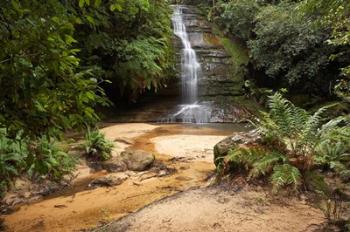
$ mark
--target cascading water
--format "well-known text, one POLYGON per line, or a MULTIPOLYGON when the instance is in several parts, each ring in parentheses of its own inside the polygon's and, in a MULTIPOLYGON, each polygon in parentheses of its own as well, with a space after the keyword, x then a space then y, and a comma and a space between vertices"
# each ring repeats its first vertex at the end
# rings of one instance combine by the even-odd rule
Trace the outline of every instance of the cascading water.
POLYGON ((172 19, 173 22, 174 34, 180 38, 183 46, 181 57, 181 68, 182 90, 182 97, 185 104, 192 104, 197 101, 197 97, 198 91, 197 93, 198 76, 201 70, 201 66, 197 60, 196 52, 192 49, 188 34, 186 30, 186 26, 183 21, 183 17, 182 12, 183 8, 181 6, 177 6, 174 11, 172 19))
POLYGON ((209 105, 199 104, 198 99, 198 82, 201 76, 201 66, 197 59, 196 51, 192 48, 189 36, 186 29, 186 25, 184 21, 184 16, 183 11, 185 8, 184 6, 176 5, 174 8, 174 12, 172 18, 174 33, 181 40, 183 48, 181 52, 181 71, 182 93, 182 104, 178 106, 179 109, 175 113, 170 115, 167 121, 174 122, 197 123, 204 123, 209 122, 211 111, 209 105))

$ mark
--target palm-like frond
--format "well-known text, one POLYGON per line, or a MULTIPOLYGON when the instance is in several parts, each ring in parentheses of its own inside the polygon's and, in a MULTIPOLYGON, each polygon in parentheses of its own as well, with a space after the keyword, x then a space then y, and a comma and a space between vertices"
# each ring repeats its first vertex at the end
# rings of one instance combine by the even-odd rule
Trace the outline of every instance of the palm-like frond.
POLYGON ((266 153, 264 157, 258 160, 256 160, 252 166, 253 166, 249 174, 249 178, 254 178, 268 174, 273 170, 274 165, 282 161, 282 162, 286 160, 286 157, 283 155, 277 152, 268 152, 270 153, 266 153))
POLYGON ((252 149, 238 148, 230 151, 229 152, 227 157, 227 161, 232 164, 238 166, 242 166, 247 170, 249 170, 251 168, 255 161, 262 157, 262 154, 256 150, 252 149))
POLYGON ((316 144, 319 140, 319 129, 321 126, 323 118, 322 116, 326 111, 328 109, 332 106, 331 105, 320 108, 313 115, 308 117, 308 118, 303 124, 302 131, 301 129, 299 143, 301 145, 308 144, 312 146, 316 144))
POLYGON ((278 128, 280 135, 285 136, 294 137, 304 125, 303 124, 309 115, 306 111, 300 108, 294 106, 291 102, 286 99, 285 100, 280 93, 276 93, 269 97, 269 109, 270 107, 269 117, 274 121, 278 128))
POLYGON ((106 160, 110 159, 112 155, 111 153, 114 146, 114 144, 110 141, 105 138, 104 134, 97 130, 92 131, 92 132, 89 130, 86 135, 85 138, 86 141, 84 145, 86 152, 86 154, 92 157, 102 160, 106 160))
POLYGON ((243 168, 249 172, 248 178, 254 178, 271 175, 270 178, 275 190, 291 185, 297 188, 303 179, 301 175, 310 172, 315 164, 324 167, 328 167, 337 173, 342 177, 350 178, 350 170, 349 166, 350 154, 350 116, 339 117, 324 124, 324 113, 334 105, 329 105, 321 108, 311 115, 305 110, 295 106, 293 103, 287 100, 279 93, 276 93, 269 97, 269 105, 270 111, 261 113, 261 119, 254 124, 264 139, 264 147, 236 148, 231 151, 225 159, 226 162, 233 167, 243 168))
POLYGON ((278 165, 274 167, 273 172, 271 176, 271 181, 273 185, 274 189, 275 192, 283 187, 290 185, 294 186, 295 190, 301 183, 301 174, 298 168, 295 167, 289 164, 285 164, 281 165, 278 165))

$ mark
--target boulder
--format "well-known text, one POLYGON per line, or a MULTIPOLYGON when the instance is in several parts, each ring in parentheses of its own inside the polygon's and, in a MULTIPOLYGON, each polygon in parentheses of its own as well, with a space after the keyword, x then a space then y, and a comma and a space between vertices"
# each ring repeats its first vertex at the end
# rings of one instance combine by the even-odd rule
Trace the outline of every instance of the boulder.
POLYGON ((247 133, 242 132, 240 133, 236 133, 222 140, 214 146, 214 162, 216 166, 220 163, 218 158, 226 156, 230 150, 238 147, 242 145, 246 145, 255 144, 261 142, 261 138, 259 134, 258 134, 256 130, 253 130, 247 133))
POLYGON ((105 161, 101 163, 101 167, 109 172, 122 172, 127 170, 127 166, 121 158, 120 156, 116 156, 118 157, 113 157, 112 159, 105 161))
POLYGON ((90 182, 89 187, 110 187, 122 184, 128 177, 127 175, 122 173, 117 173, 119 174, 112 174, 105 176, 99 177, 90 182))
POLYGON ((137 171, 143 171, 150 167, 154 161, 155 159, 154 155, 145 151, 141 150, 126 150, 121 153, 121 157, 122 161, 126 164, 128 170, 137 171))

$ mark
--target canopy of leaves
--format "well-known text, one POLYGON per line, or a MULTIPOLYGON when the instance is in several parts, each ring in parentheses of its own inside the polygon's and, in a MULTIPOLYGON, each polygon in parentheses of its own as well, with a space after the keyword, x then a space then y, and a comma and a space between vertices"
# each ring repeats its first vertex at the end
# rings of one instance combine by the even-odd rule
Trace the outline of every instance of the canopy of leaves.
POLYGON ((44 133, 56 135, 58 131, 73 127, 96 122, 98 118, 93 108, 97 103, 105 103, 102 90, 97 86, 97 80, 93 77, 90 69, 84 69, 80 67, 80 61, 77 55, 79 50, 75 48, 76 41, 74 37, 75 28, 70 15, 60 2, 55 0, 43 1, 2 1, 0 5, 0 38, 2 50, 0 57, 0 84, 1 88, 0 99, 0 124, 11 131, 23 130, 25 134, 39 136, 44 133))
POLYGON ((325 0, 320 1, 314 0, 290 1, 253 1, 249 0, 235 1, 228 1, 220 0, 212 10, 214 20, 230 35, 245 40, 250 50, 251 63, 254 70, 260 70, 264 75, 258 75, 258 83, 270 82, 274 88, 287 88, 292 93, 312 93, 324 96, 332 96, 334 87, 337 93, 344 94, 349 91, 349 73, 350 55, 349 30, 350 26, 349 15, 349 1, 325 0))
POLYGON ((110 92, 118 92, 119 96, 124 95, 132 99, 136 99, 138 95, 147 89, 156 89, 160 88, 168 76, 173 64, 172 59, 171 33, 170 10, 167 2, 163 0, 144 0, 126 1, 122 0, 116 1, 114 0, 107 3, 84 4, 84 7, 80 7, 76 4, 72 4, 71 9, 77 15, 83 15, 79 19, 78 29, 76 33, 76 38, 81 51, 80 55, 83 65, 89 67, 97 67, 99 71, 98 74, 102 77, 111 81, 112 83, 110 92))
POLYGON ((93 124, 99 119, 95 111, 96 105, 106 105, 105 93, 100 84, 106 79, 112 82, 112 92, 117 92, 121 95, 126 94, 130 97, 135 97, 146 89, 157 88, 161 87, 172 65, 170 39, 170 12, 166 1, 150 0, 138 0, 134 1, 116 0, 103 1, 97 0, 61 1, 57 0, 40 1, 22 0, 8 0, 0 2, 0 41, 2 49, 0 56, 0 85, 2 90, 0 94, 0 125, 7 128, 13 134, 20 130, 31 136, 38 137, 44 133, 54 137, 66 129, 93 124))
POLYGON ((230 34, 247 42, 252 36, 254 25, 254 20, 255 16, 259 11, 259 7, 258 3, 254 0, 241 1, 239 0, 234 0, 227 3, 220 1, 218 2, 213 10, 217 15, 214 14, 214 19, 223 29, 225 34, 230 34))
MULTIPOLYGON (((146 89, 157 89, 162 86, 172 67, 172 60, 170 10, 166 0, 71 0, 5 0, 0 2, 0 44, 2 50, 0 54, 0 143, 1 147, 0 164, 0 189, 6 189, 12 178, 26 171, 33 175, 47 176, 56 181, 74 168, 74 161, 56 145, 52 137, 60 137, 64 131, 70 129, 85 128, 96 123, 99 118, 95 107, 109 105, 106 95, 106 86, 112 87, 111 93, 117 92, 118 96, 125 95, 129 98, 135 98, 146 89)), ((106 157, 112 149, 109 143, 103 143, 106 157)))
POLYGON ((256 17, 257 24, 254 30, 257 37, 249 42, 250 51, 257 68, 262 68, 268 76, 276 79, 285 87, 298 87, 302 86, 308 89, 314 89, 319 90, 324 86, 328 91, 328 85, 331 77, 328 77, 328 82, 324 83, 326 71, 330 64, 329 57, 334 51, 334 47, 324 44, 325 40, 329 38, 329 31, 325 28, 316 27, 313 22, 307 21, 295 10, 293 5, 280 5, 276 6, 266 6, 256 17))

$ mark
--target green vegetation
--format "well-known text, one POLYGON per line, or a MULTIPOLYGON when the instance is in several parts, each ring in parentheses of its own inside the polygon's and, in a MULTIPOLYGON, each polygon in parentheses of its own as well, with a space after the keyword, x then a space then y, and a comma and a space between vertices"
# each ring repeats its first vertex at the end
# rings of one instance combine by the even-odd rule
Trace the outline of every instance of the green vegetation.
POLYGON ((112 156, 111 152, 114 145, 113 143, 105 138, 104 134, 97 130, 92 131, 92 133, 89 129, 85 137, 85 142, 84 146, 86 154, 89 158, 91 158, 104 161, 110 159, 112 156))
POLYGON ((28 154, 27 163, 29 165, 28 170, 29 175, 35 177, 37 176, 42 177, 47 177, 52 180, 59 180, 65 175, 70 173, 74 169, 75 163, 75 159, 60 148, 58 143, 53 140, 49 140, 45 137, 43 137, 38 140, 38 142, 32 145, 31 152, 28 154))
MULTIPOLYGON (((99 120, 99 115, 96 109, 121 101, 132 101, 137 99, 142 92, 157 90, 163 86, 173 67, 173 55, 171 39, 170 9, 166 0, 137 0, 133 1, 115 0, 76 0, 72 1, 46 0, 6 0, 0 2, 0 42, 2 50, 0 57, 0 117, 1 139, 0 171, 1 189, 6 189, 13 178, 27 172, 34 177, 42 177, 58 180, 73 169, 74 161, 57 146, 66 131, 77 130, 85 130, 89 127, 94 127, 99 120)), ((97 149, 102 159, 108 159, 112 147, 96 132, 91 132, 91 149, 97 149)))
POLYGON ((349 1, 324 0, 320 1, 271 1, 257 1, 251 0, 235 1, 221 1, 217 2, 211 11, 211 17, 224 31, 227 36, 239 38, 246 44, 250 54, 250 67, 256 72, 260 72, 260 75, 249 76, 245 78, 252 78, 261 87, 268 87, 276 89, 287 88, 290 94, 303 94, 333 97, 339 96, 347 99, 348 93, 350 55, 349 28, 349 1))
POLYGON ((0 174, 1 178, 0 183, 0 198, 2 193, 7 190, 11 182, 14 177, 20 175, 25 168, 26 164, 25 159, 27 158, 28 152, 25 142, 20 139, 20 136, 16 136, 15 139, 10 139, 7 137, 7 133, 5 129, 1 129, 0 132, 0 174))
POLYGON ((323 116, 329 107, 322 107, 312 115, 283 98, 279 92, 269 97, 269 113, 262 112, 262 118, 257 122, 256 126, 263 140, 260 144, 250 147, 234 147, 225 159, 221 159, 222 164, 218 167, 233 170, 244 170, 248 171, 248 179, 256 178, 269 175, 275 190, 291 185, 296 189, 301 186, 305 186, 309 185, 305 181, 310 174, 318 169, 323 170, 328 167, 333 170, 344 179, 349 179, 350 167, 348 164, 349 158, 350 145, 349 141, 350 135, 350 121, 349 117, 341 117, 327 121, 323 116))
POLYGON ((0 134, 0 174, 2 178, 0 182, 0 192, 6 191, 10 186, 13 178, 22 175, 26 173, 34 179, 41 178, 47 178, 51 180, 60 180, 65 175, 70 173, 74 169, 75 163, 75 159, 62 150, 59 146, 57 142, 53 140, 49 141, 46 137, 43 137, 34 142, 30 142, 29 138, 24 138, 20 132, 14 139, 10 139, 5 129, 1 129, 0 134))
POLYGON ((241 41, 234 41, 234 39, 231 39, 224 36, 220 29, 215 26, 214 25, 213 31, 218 37, 220 42, 224 47, 226 52, 232 57, 232 75, 236 78, 243 78, 245 73, 245 67, 248 63, 249 62, 249 58, 247 50, 240 42, 241 41))
POLYGON ((243 41, 247 41, 253 37, 253 29, 254 25, 253 22, 255 17, 259 11, 259 6, 256 0, 247 0, 243 1, 237 0, 232 1, 225 2, 223 1, 219 1, 212 10, 211 14, 214 21, 218 23, 223 30, 223 33, 232 35, 237 38, 241 39, 243 41))
POLYGON ((249 59, 243 64, 248 72, 244 73, 246 96, 268 106, 269 112, 261 112, 254 124, 263 140, 249 145, 235 144, 225 157, 221 156, 215 161, 220 180, 222 174, 243 173, 251 181, 257 179, 269 181, 275 193, 283 188, 291 188, 297 192, 308 190, 319 194, 327 201, 325 213, 328 219, 339 222, 342 201, 348 197, 345 189, 350 177, 350 120, 349 116, 350 86, 350 2, 346 0, 306 0, 296 1, 282 0, 278 1, 232 0, 219 0, 210 8, 209 17, 232 43, 244 45, 249 54, 249 59), (294 103, 284 98, 279 92, 269 96, 280 89, 287 90, 288 96, 294 103), (307 110, 297 107, 295 103, 309 108, 307 110), (333 104, 321 108, 329 102, 333 104))

